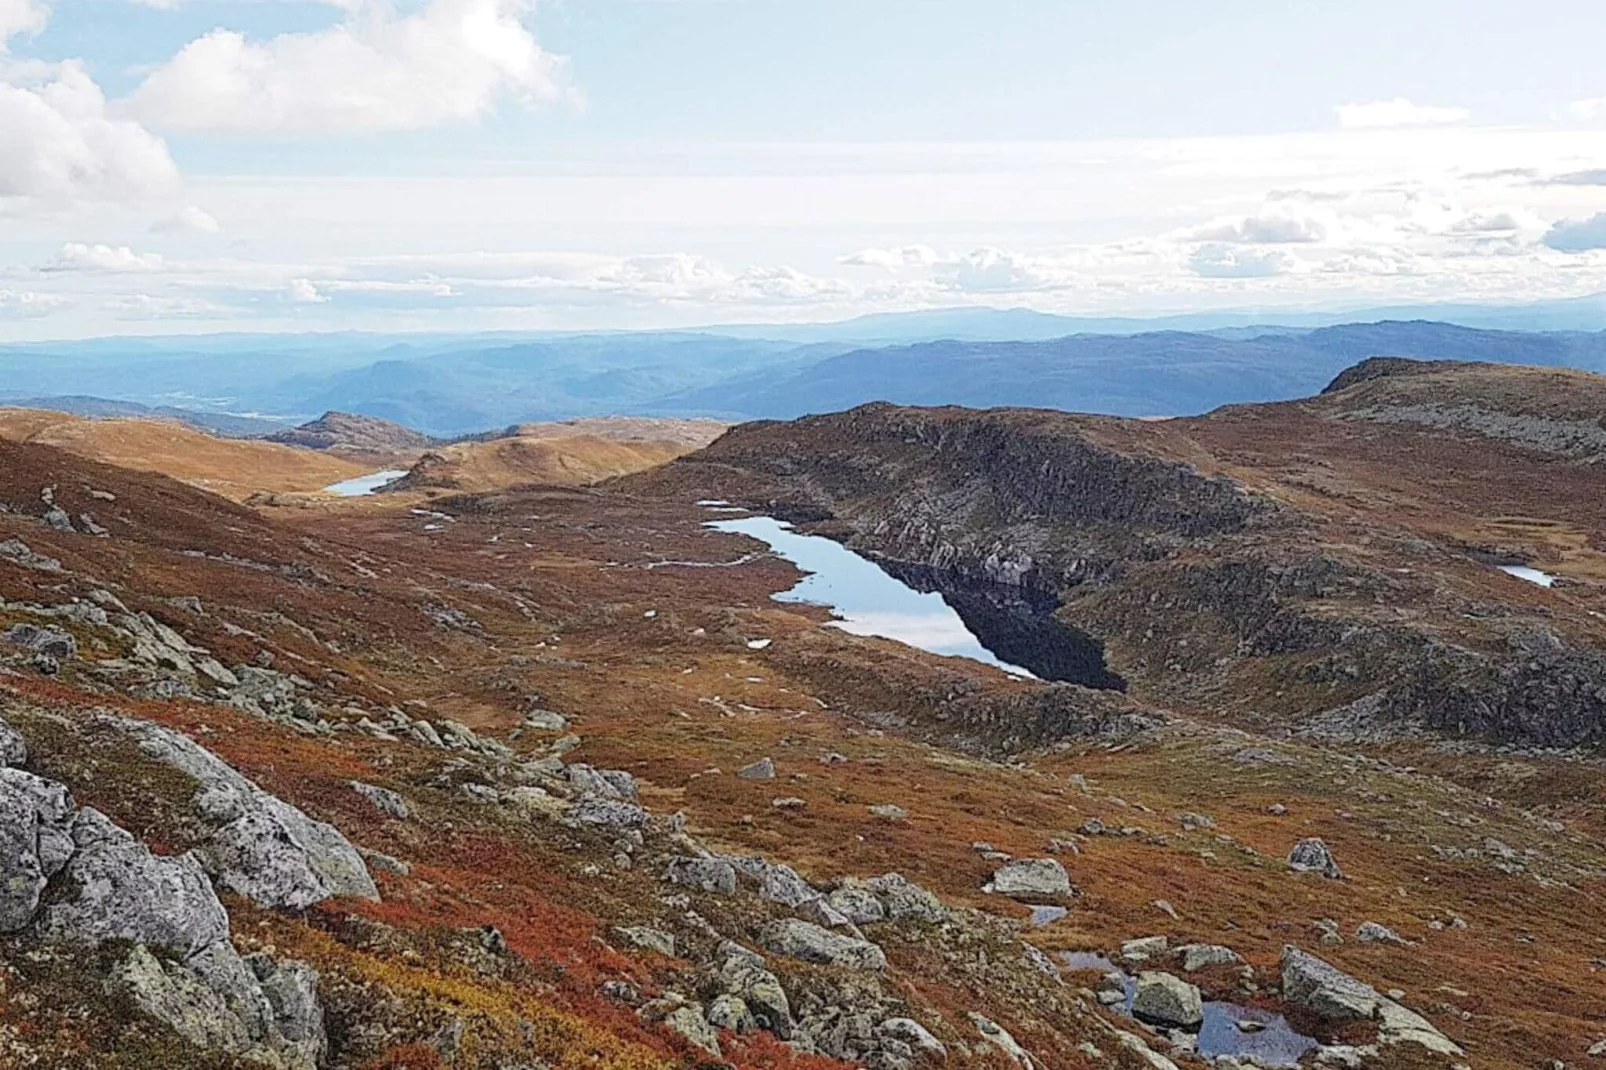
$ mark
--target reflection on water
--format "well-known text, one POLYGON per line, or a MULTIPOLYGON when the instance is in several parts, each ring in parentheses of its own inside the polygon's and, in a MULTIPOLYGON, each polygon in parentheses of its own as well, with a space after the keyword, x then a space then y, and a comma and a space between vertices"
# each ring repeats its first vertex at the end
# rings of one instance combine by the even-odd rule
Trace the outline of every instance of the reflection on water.
POLYGON ((1500 565, 1500 570, 1511 576, 1548 588, 1554 585, 1556 577, 1529 566, 1519 565, 1500 565))
POLYGON ((789 524, 767 517, 748 517, 708 522, 709 528, 756 537, 809 575, 790 590, 774 596, 779 601, 829 606, 841 618, 831 624, 853 634, 891 638, 939 655, 970 658, 1019 675, 1031 675, 1024 668, 1003 661, 984 645, 939 593, 917 591, 894 578, 880 566, 828 538, 797 534, 789 524))

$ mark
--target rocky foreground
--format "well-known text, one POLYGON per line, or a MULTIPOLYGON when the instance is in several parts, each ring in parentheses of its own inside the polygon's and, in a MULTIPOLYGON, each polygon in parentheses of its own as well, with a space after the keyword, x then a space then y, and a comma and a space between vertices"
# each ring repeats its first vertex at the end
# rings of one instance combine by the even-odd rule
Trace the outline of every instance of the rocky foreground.
MULTIPOLYGON (((1384 688, 1375 665, 1416 666, 1429 644, 1419 595, 1470 610, 1433 640, 1506 672, 1494 630, 1548 628, 1562 646, 1530 657, 1579 671, 1588 644, 1588 545, 1545 543, 1576 584, 1551 604, 1442 540, 1417 555, 1407 616, 1392 622, 1342 583, 1323 594, 1244 581, 1261 627, 1187 603, 1142 611, 1159 633, 1094 628, 1130 693, 1032 681, 821 627, 819 611, 770 602, 797 574, 741 538, 707 531, 698 497, 776 501, 865 545, 920 529, 961 550, 919 560, 1024 581, 1085 561, 1066 607, 1148 606, 1147 569, 1255 576, 1259 555, 1335 559, 1336 575, 1384 576, 1383 556, 1426 536, 1397 509, 1371 527, 1376 556, 1338 546, 1334 515, 1276 494, 1238 458, 1232 472, 1176 437, 1140 456, 1108 445, 1134 429, 1106 424, 1032 462, 1035 476, 1011 488, 1010 534, 982 527, 979 485, 943 485, 948 443, 986 443, 992 471, 1039 439, 1006 433, 1022 416, 949 432, 958 414, 855 414, 859 434, 899 427, 853 466, 779 426, 743 430, 650 481, 588 489, 535 488, 407 506, 255 512, 170 481, 32 446, 0 445, 0 1065, 88 1068, 924 1067, 1151 1068, 1206 1066, 1586 1067, 1606 1049, 1606 920, 1588 907, 1602 890, 1601 768, 1590 752, 1540 753, 1506 690, 1461 677, 1489 706, 1486 732, 1450 731, 1398 704, 1428 685, 1409 675, 1351 721, 1321 715, 1314 694, 1351 704, 1384 688), (917 469, 923 477, 894 530, 874 486, 917 469), (792 453, 760 470, 755 436, 791 434, 792 453), (1310 667, 1346 657, 1360 674, 1336 689, 1310 667), (1280 654, 1262 647, 1278 620, 1294 637, 1280 654), (1359 644, 1301 647, 1338 626, 1359 644), (1148 549, 1123 565, 1122 530, 1148 549), (1225 653, 1207 644, 1236 628, 1242 644, 1225 653), (1417 645, 1363 652, 1397 634, 1417 645)), ((1570 745, 1594 738, 1572 697, 1567 731, 1570 745)), ((1478 552, 1541 550, 1515 536, 1478 552)), ((1238 434, 1260 416, 1223 414, 1238 434)), ((1574 457, 1564 478, 1593 474, 1574 457)))

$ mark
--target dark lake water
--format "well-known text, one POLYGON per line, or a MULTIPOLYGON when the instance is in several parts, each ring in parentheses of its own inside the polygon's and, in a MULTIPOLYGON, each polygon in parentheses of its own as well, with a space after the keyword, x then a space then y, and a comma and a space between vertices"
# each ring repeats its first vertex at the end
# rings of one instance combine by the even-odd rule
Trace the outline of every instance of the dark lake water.
POLYGON ((745 516, 707 522, 710 528, 756 538, 809 575, 793 588, 775 596, 778 601, 825 605, 840 617, 832 625, 854 634, 890 638, 942 656, 965 657, 1020 675, 1107 688, 1124 688, 1124 681, 1106 669, 1102 649, 1095 639, 1053 618, 1056 599, 1013 587, 972 582, 932 570, 883 565, 828 538, 798 533, 788 523, 764 516, 745 516))

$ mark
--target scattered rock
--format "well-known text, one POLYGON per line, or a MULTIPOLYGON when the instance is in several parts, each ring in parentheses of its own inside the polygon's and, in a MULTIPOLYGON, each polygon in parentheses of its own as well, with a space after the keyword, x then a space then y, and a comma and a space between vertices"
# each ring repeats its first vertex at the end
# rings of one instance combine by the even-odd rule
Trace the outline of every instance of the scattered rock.
POLYGON ((1399 946, 1411 946, 1409 942, 1392 929, 1380 923, 1368 921, 1359 926, 1355 935, 1358 941, 1366 943, 1384 943, 1399 946))
POLYGON ((68 660, 76 657, 78 652, 77 642, 70 633, 52 626, 41 627, 25 623, 13 625, 0 635, 0 640, 12 645, 21 646, 55 659, 68 660))
POLYGON ((894 921, 916 921, 939 923, 947 920, 949 913, 937 896, 897 873, 890 873, 865 881, 865 887, 876 896, 884 909, 887 918, 894 921))
POLYGON ((1284 948, 1281 961, 1283 996, 1290 1004, 1304 1009, 1329 1022, 1341 1022, 1375 1019, 1378 1023, 1380 1041, 1385 1044, 1413 1043, 1440 1054, 1461 1055, 1461 1049, 1420 1016, 1331 965, 1291 946, 1284 948))
POLYGON ((30 570, 52 573, 58 573, 63 570, 60 561, 34 552, 19 539, 11 538, 0 543, 0 559, 30 570))
POLYGON ((676 940, 672 934, 642 926, 616 927, 615 933, 632 946, 646 950, 651 950, 670 958, 676 957, 676 940))
POLYGON ((1341 879, 1343 874, 1323 839, 1313 837, 1302 840, 1292 849, 1288 859, 1289 866, 1297 872, 1317 872, 1329 879, 1341 879))
POLYGON ((796 797, 780 797, 772 800, 771 804, 773 809, 784 811, 799 811, 805 808, 807 804, 804 799, 796 797))
POLYGON ((972 1011, 969 1016, 985 1041, 1000 1050, 1018 1066, 1024 1070, 1037 1070, 1039 1064, 1015 1039, 1009 1032, 995 1022, 972 1011))
POLYGON ((1203 944, 1205 945, 1187 945, 1178 949, 1183 955, 1183 968, 1186 973, 1217 966, 1240 964, 1243 960, 1237 952, 1225 946, 1203 944))
POLYGON ((403 797, 394 791, 359 781, 350 781, 352 789, 369 801, 380 812, 400 820, 408 820, 411 815, 410 808, 403 797))
POLYGON ((986 890, 1019 899, 1029 899, 1041 897, 1059 897, 1069 895, 1072 890, 1068 874, 1062 863, 1052 858, 1021 859, 1006 863, 997 870, 986 890))
POLYGON ((1122 962, 1128 965, 1136 965, 1148 962, 1165 956, 1169 950, 1169 939, 1164 936, 1152 936, 1127 941, 1122 944, 1119 957, 1122 962))
POLYGON ((741 779, 756 780, 774 779, 776 774, 773 760, 767 757, 739 769, 737 774, 741 779))
POLYGON ((869 805, 868 811, 875 817, 894 823, 906 821, 909 816, 908 812, 900 806, 890 804, 869 805))
POLYGON ((704 891, 733 896, 737 890, 737 879, 735 867, 727 860, 716 858, 677 857, 670 860, 666 872, 666 879, 673 884, 691 887, 704 891))
POLYGON ((717 1057, 722 1054, 717 1032, 707 1019, 701 1006, 696 1004, 686 1004, 669 1012, 663 1019, 664 1025, 696 1046, 717 1057))
POLYGON ((0 768, 9 767, 19 767, 27 764, 28 754, 26 742, 18 732, 3 720, 0 720, 0 768))

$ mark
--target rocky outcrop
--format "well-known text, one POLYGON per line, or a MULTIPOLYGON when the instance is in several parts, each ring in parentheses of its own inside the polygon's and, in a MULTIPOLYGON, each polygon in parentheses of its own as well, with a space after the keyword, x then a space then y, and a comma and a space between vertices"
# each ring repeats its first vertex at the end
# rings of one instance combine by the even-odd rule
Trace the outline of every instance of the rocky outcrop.
POLYGON ((403 451, 426 448, 435 441, 428 436, 396 423, 375 417, 332 411, 316 419, 292 429, 266 436, 268 441, 315 450, 347 450, 357 452, 378 452, 403 451))
POLYGON ((1072 888, 1066 868, 1056 859, 1040 858, 1036 859, 1017 859, 1006 863, 997 870, 986 890, 1026 901, 1061 898, 1071 894, 1072 888))
POLYGON ((199 785, 190 805, 208 833, 195 852, 208 873, 224 887, 267 907, 299 910, 326 899, 337 897, 378 899, 378 891, 357 849, 334 827, 312 819, 298 809, 263 790, 188 737, 152 723, 108 716, 97 719, 97 726, 112 730, 134 741, 145 756, 193 779, 199 785))
POLYGON ((856 970, 880 971, 886 968, 886 957, 881 948, 866 940, 841 935, 800 919, 783 919, 762 928, 759 939, 765 948, 775 953, 821 965, 829 965, 856 970))
POLYGON ((0 769, 0 930, 67 947, 97 947, 114 941, 129 946, 107 983, 143 1011, 198 1048, 238 1056, 281 1070, 314 1070, 326 1047, 316 975, 306 967, 257 955, 249 966, 230 943, 228 917, 196 855, 158 856, 96 810, 76 807, 65 786, 14 768, 0 769))

